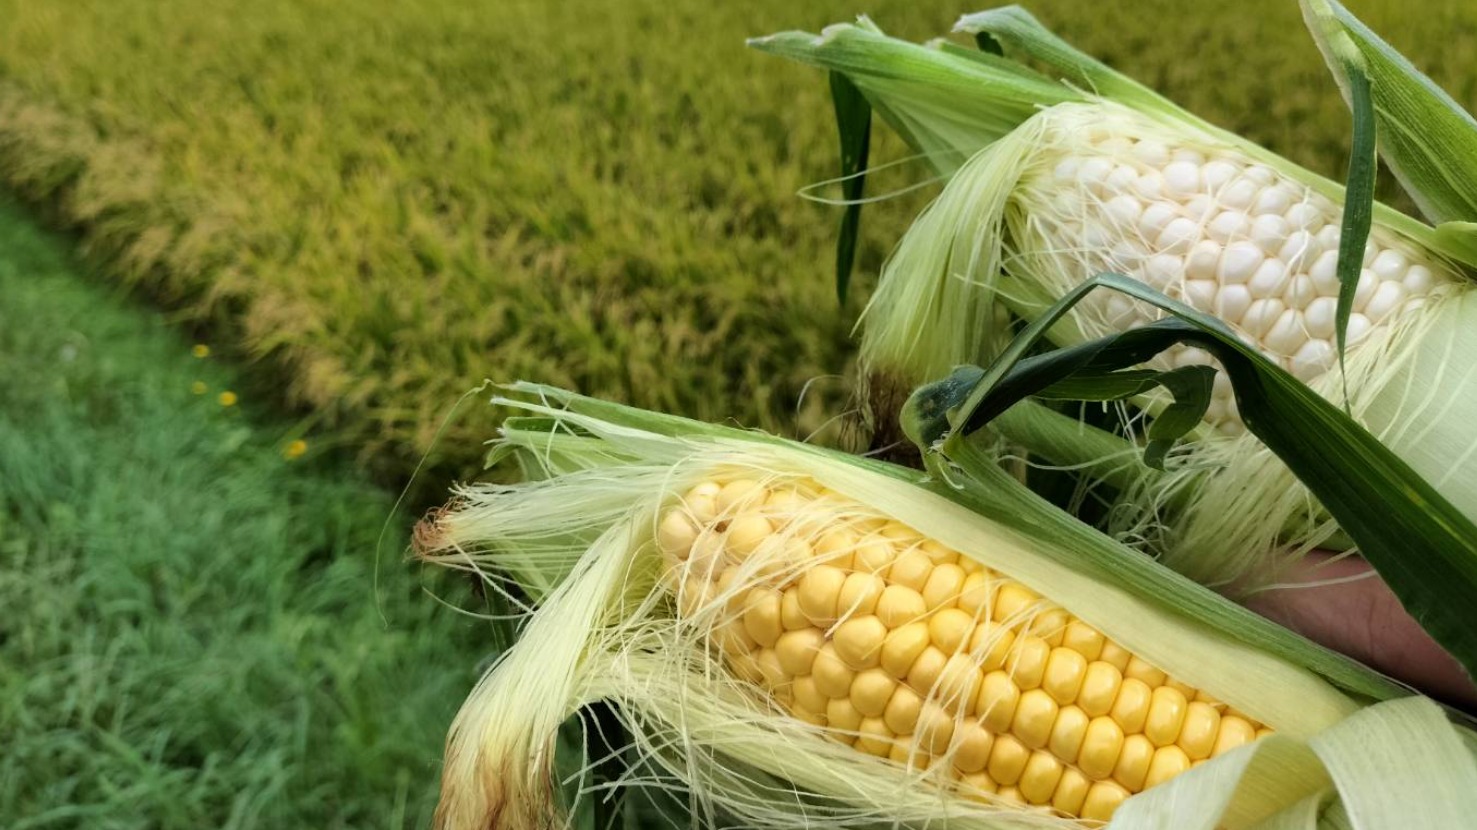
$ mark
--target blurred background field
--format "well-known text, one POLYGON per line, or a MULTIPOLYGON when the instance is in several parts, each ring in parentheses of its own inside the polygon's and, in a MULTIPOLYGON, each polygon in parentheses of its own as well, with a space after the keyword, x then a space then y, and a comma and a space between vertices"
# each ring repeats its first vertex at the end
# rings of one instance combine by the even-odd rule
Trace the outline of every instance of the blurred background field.
POLYGON ((6 828, 306 828, 425 827, 430 821, 445 731, 492 644, 488 625, 436 603, 422 588, 469 603, 454 581, 405 568, 399 554, 407 523, 391 512, 393 500, 345 463, 320 456, 316 446, 291 459, 295 424, 263 417, 259 403, 238 392, 235 404, 223 407, 219 395, 239 389, 238 372, 191 354, 191 344, 161 318, 79 278, 63 238, 42 234, 10 204, 0 200, 0 607, 0 824, 6 828), (381 560, 375 549, 388 519, 388 541, 381 560))
MULTIPOLYGON (((421 588, 471 607, 465 588, 404 567, 405 520, 394 519, 380 560, 375 551, 394 498, 368 480, 399 486, 424 452, 432 451, 424 494, 439 495, 452 474, 474 474, 493 416, 474 404, 439 443, 435 430, 460 395, 483 378, 541 380, 653 408, 810 435, 845 403, 851 322, 861 302, 836 310, 830 273, 836 211, 796 197, 798 189, 836 174, 835 143, 824 77, 743 48, 744 37, 790 28, 814 29, 865 11, 890 31, 920 39, 944 33, 959 14, 986 5, 825 0, 821 3, 477 0, 210 0, 0 0, 0 186, 73 237, 41 235, 11 206, 0 207, 0 601, 0 818, 5 827, 424 826, 446 727, 494 641, 488 624, 452 614, 421 588), (211 341, 216 357, 199 361, 174 324, 211 341), (282 450, 303 434, 311 449, 294 462, 282 450), (167 319, 119 298, 120 292, 164 307, 167 319), (216 394, 239 390, 237 406, 221 407, 216 394), (87 274, 62 250, 76 242, 87 274)), ((1331 176, 1343 168, 1348 117, 1290 0, 1188 5, 1170 0, 1042 0, 1027 7, 1072 40, 1206 116, 1331 176)), ((1477 100, 1477 5, 1353 0, 1348 4, 1471 109, 1477 100)), ((930 190, 867 207, 859 280, 863 287, 930 190)), ((916 165, 875 178, 875 192, 919 178, 916 165)), ((904 150, 880 129, 874 160, 898 159, 904 150)))
MULTIPOLYGON (((80 0, 66 3, 0 2, 0 179, 82 234, 83 247, 118 280, 141 288, 261 365, 291 405, 312 408, 369 463, 395 476, 429 450, 436 425, 457 396, 483 377, 537 379, 654 408, 808 434, 844 402, 852 315, 836 311, 829 274, 834 211, 796 198, 797 189, 835 174, 830 106, 821 74, 745 50, 743 38, 787 28, 811 29, 867 11, 886 29, 920 39, 943 33, 971 4, 827 0, 817 3, 606 2, 319 0, 80 0)), ((1348 118, 1290 0, 1185 5, 1173 0, 1039 1, 1028 7, 1077 43, 1202 113, 1327 174, 1342 169, 1348 118)), ((1466 71, 1477 51, 1477 7, 1462 3, 1353 0, 1349 4, 1465 103, 1477 103, 1477 77, 1466 71)), ((929 192, 869 208, 861 284, 929 192)), ((476 407, 432 458, 442 470, 471 471, 492 418, 476 407)), ((877 180, 878 187, 906 184, 917 168, 877 180)), ((884 140, 873 158, 897 158, 899 145, 884 140)))

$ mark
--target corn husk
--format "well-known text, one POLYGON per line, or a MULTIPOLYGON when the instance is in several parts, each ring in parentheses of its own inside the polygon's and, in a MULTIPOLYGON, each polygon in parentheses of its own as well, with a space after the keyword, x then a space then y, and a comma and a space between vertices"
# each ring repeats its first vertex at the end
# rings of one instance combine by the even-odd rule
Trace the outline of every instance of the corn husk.
MULTIPOLYGON (((438 827, 522 829, 565 826, 568 820, 554 775, 555 733, 580 707, 601 699, 615 704, 644 777, 626 783, 684 793, 699 826, 798 827, 1076 827, 1076 822, 950 795, 926 774, 828 740, 823 732, 787 715, 767 696, 729 674, 707 646, 715 616, 677 617, 664 585, 664 567, 652 541, 660 509, 693 484, 723 469, 771 483, 809 481, 872 513, 904 524, 1028 585, 1160 667, 1274 727, 1278 735, 1208 762, 1125 803, 1114 827, 1178 826, 1190 814, 1205 826, 1252 827, 1316 798, 1334 800, 1366 786, 1386 767, 1331 763, 1323 756, 1343 758, 1339 735, 1353 731, 1432 781, 1414 783, 1403 804, 1444 821, 1444 809, 1473 809, 1477 785, 1447 806, 1425 803, 1477 782, 1477 767, 1438 706, 1403 693, 1383 678, 1257 617, 1069 518, 1002 474, 998 481, 949 482, 914 471, 765 436, 636 411, 524 383, 494 402, 525 414, 507 420, 493 455, 516 457, 528 480, 522 484, 463 486, 449 507, 430 516, 416 538, 422 560, 483 573, 495 590, 508 587, 492 574, 509 574, 539 599, 515 646, 485 675, 460 712, 449 738, 438 827), (1386 747, 1377 729, 1362 720, 1368 712, 1387 712, 1414 736, 1404 748, 1386 747)), ((1367 827, 1394 826, 1376 814, 1367 827)))

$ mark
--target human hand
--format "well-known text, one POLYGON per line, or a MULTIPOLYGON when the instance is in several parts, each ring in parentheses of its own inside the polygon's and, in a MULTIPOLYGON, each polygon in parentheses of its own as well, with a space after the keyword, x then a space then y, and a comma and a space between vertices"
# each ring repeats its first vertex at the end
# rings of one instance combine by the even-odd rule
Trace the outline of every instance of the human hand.
POLYGON ((1477 686, 1453 657, 1440 647, 1403 608, 1391 590, 1366 561, 1354 556, 1342 557, 1316 550, 1283 583, 1314 583, 1264 590, 1244 601, 1249 608, 1326 646, 1350 656, 1437 699, 1470 710, 1477 709, 1477 686), (1333 584, 1316 584, 1337 579, 1333 584))

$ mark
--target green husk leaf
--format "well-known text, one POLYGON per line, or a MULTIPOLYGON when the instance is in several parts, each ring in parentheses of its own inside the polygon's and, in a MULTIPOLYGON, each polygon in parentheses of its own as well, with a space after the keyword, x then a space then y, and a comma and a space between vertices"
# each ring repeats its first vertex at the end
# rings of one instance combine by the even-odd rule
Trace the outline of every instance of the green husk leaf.
MULTIPOLYGON (((947 409, 951 433, 928 447, 952 458, 965 452, 967 436, 1019 399, 999 392, 1042 388, 1080 368, 1128 368, 1171 346, 1186 342, 1208 350, 1222 363, 1232 383, 1244 423, 1306 485, 1355 542, 1412 616, 1472 674, 1477 670, 1477 630, 1472 629, 1468 604, 1477 593, 1477 526, 1363 427, 1242 341, 1223 323, 1122 275, 1102 274, 1074 289, 1028 327, 982 375, 972 389, 955 382, 948 390, 958 404, 947 409), (1174 315, 1152 324, 1070 348, 1059 360, 1023 359, 1055 321, 1091 290, 1108 287, 1150 303, 1174 315)), ((932 412, 947 406, 946 399, 928 398, 932 412)))
POLYGON ((1413 697, 1389 701, 1363 710, 1308 742, 1332 777, 1351 825, 1359 830, 1403 830, 1410 827, 1463 827, 1472 821, 1470 800, 1477 791, 1477 761, 1464 745, 1461 735, 1435 703, 1425 698, 1413 697), (1413 757, 1401 751, 1414 743, 1422 750, 1413 757))
POLYGON ((1003 136, 1030 117, 1042 106, 1083 99, 1083 94, 1013 61, 990 54, 915 44, 886 36, 864 17, 858 23, 830 25, 819 35, 796 31, 784 32, 747 41, 753 48, 846 75, 867 98, 875 112, 916 149, 935 170, 950 173, 978 149, 1003 136))
POLYGON ((1326 792, 1311 795, 1283 809, 1255 825, 1255 830, 1318 830, 1320 813, 1328 796, 1326 792))
POLYGON ((1352 105, 1354 79, 1347 51, 1357 52, 1371 79, 1373 108, 1378 125, 1380 155, 1428 219, 1436 223, 1477 220, 1477 120, 1336 0, 1302 0, 1305 20, 1330 69, 1352 105))
POLYGON ((1013 5, 965 15, 955 24, 955 31, 972 34, 977 38, 987 36, 999 44, 1046 64, 1057 70, 1068 83, 1096 94, 1149 111, 1162 111, 1186 114, 1179 107, 1146 86, 1077 49, 1044 26, 1024 8, 1013 5))
POLYGON ((1332 783, 1316 754, 1304 743, 1274 735, 1217 757, 1214 762, 1190 771, 1150 789, 1123 804, 1113 818, 1139 830, 1213 830, 1220 827, 1244 827, 1276 815, 1281 811, 1315 797, 1332 783), (1246 791, 1257 792, 1257 798, 1250 799, 1241 794, 1246 791))
MULTIPOLYGON (((1347 82, 1346 91, 1353 116, 1352 148, 1348 166, 1336 273, 1340 283, 1336 309, 1336 341, 1340 370, 1344 371, 1348 323, 1362 270, 1365 246, 1371 229, 1377 168, 1376 143, 1376 122, 1372 100, 1370 80, 1359 54, 1345 38, 1335 38, 1329 42, 1332 53, 1337 55, 1347 82)), ((1347 409, 1348 392, 1346 372, 1344 395, 1347 409)))
POLYGON ((837 242, 836 265, 836 286, 838 302, 844 306, 853 268, 859 230, 871 131, 871 108, 863 94, 843 73, 833 71, 829 73, 832 97, 839 135, 842 190, 847 203, 842 216, 837 242))

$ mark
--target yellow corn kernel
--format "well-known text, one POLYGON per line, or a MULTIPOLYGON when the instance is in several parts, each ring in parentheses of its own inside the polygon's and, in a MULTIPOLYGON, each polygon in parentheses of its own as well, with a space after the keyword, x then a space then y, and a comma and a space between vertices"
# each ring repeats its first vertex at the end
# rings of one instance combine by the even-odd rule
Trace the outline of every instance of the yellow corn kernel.
POLYGON ((1064 771, 1053 794, 1051 803, 1053 808, 1064 814, 1074 816, 1079 814, 1090 787, 1091 783, 1081 772, 1074 768, 1068 766, 1064 771))
POLYGON ((760 513, 746 512, 735 517, 730 523, 725 536, 725 547, 736 560, 742 561, 752 555, 762 542, 774 532, 773 524, 760 513))
POLYGON ((1084 774, 1093 779, 1103 779, 1111 775, 1123 746, 1125 736, 1123 730, 1114 719, 1106 717, 1098 717, 1090 721, 1078 760, 1078 766, 1084 774))
POLYGON ((1105 639, 1103 646, 1098 659, 1113 666, 1123 673, 1127 668, 1132 655, 1125 649, 1114 641, 1105 639))
MULTIPOLYGON (((939 564, 934 567, 921 591, 922 596, 928 609, 933 611, 956 607, 967 578, 962 568, 954 564, 939 564)), ((970 609, 961 609, 970 619, 972 625, 976 611, 970 609)))
POLYGON ((1192 760, 1201 760, 1209 757, 1213 748, 1220 725, 1221 717, 1218 711, 1206 703, 1189 703, 1181 731, 1176 742, 1192 760))
POLYGON ((833 643, 827 643, 816 654, 812 667, 812 676, 819 691, 830 698, 841 698, 849 696, 855 673, 837 654, 833 643))
POLYGON ((993 794, 997 792, 998 786, 992 778, 986 772, 975 772, 966 775, 960 776, 958 780, 961 793, 967 797, 979 801, 986 801, 985 794, 993 794))
POLYGON ((1079 815, 1084 820, 1105 822, 1111 819, 1112 815, 1129 794, 1121 785, 1111 781, 1097 781, 1090 786, 1079 815))
POLYGON ((1229 715, 1222 715, 1219 728, 1211 753, 1212 758, 1221 754, 1256 740, 1256 731, 1247 720, 1237 716, 1229 715))
POLYGON ((970 638, 969 646, 970 652, 980 658, 982 671, 988 672, 1003 668, 1015 641, 1015 634, 1010 629, 991 622, 981 622, 975 626, 970 638))
POLYGON ((1130 659, 1127 667, 1124 671, 1125 678, 1134 678, 1142 681, 1152 689, 1164 684, 1167 678, 1166 673, 1134 655, 1130 659))
POLYGON ((913 747, 913 742, 906 736, 899 736, 892 745, 888 757, 892 760, 907 767, 914 772, 927 770, 932 765, 932 757, 923 749, 913 747))
POLYGON ((859 542, 856 546, 853 553, 853 567, 855 571, 879 575, 885 574, 896 557, 896 551, 892 544, 883 539, 870 539, 859 542))
POLYGON ((983 676, 976 664, 967 655, 956 654, 949 657, 939 675, 934 696, 943 706, 953 712, 966 712, 972 709, 977 699, 983 676))
POLYGON ((850 569, 853 565, 853 552, 858 546, 858 537, 846 528, 836 528, 823 533, 813 545, 813 551, 816 558, 820 563, 840 569, 850 569))
POLYGON ((1125 733, 1142 732, 1150 706, 1152 691, 1144 682, 1135 678, 1125 678, 1122 683, 1110 713, 1111 717, 1117 722, 1125 733))
POLYGON ((1079 620, 1073 620, 1067 624, 1064 634, 1062 645, 1078 652, 1090 662, 1099 660, 1105 641, 1105 637, 1101 632, 1089 625, 1079 620))
POLYGON ((1052 753, 1069 762, 1079 757, 1081 749, 1091 717, 1082 709, 1076 706, 1067 706, 1061 708, 1052 727, 1048 747, 1052 753))
POLYGON ((961 651, 967 644, 968 639, 972 635, 975 624, 972 616, 957 608, 946 608, 935 612, 929 618, 930 637, 934 645, 946 654, 951 655, 961 651))
POLYGON ((1055 700, 1041 688, 1023 692, 1016 706, 1010 731, 1025 745, 1033 749, 1040 749, 1048 744, 1052 727, 1058 714, 1059 708, 1055 700))
POLYGON ((1117 781, 1131 792, 1137 792, 1143 788, 1151 761, 1155 753, 1155 746, 1142 734, 1134 734, 1126 737, 1112 776, 1117 781))
POLYGON ((1153 690, 1148 715, 1144 725, 1144 733, 1155 746, 1165 746, 1176 742, 1184 722, 1189 703, 1181 692, 1169 686, 1161 686, 1153 690))
POLYGON ((817 627, 828 628, 837 621, 837 603, 841 588, 846 578, 846 573, 840 569, 829 565, 817 565, 801 577, 797 586, 801 611, 810 622, 817 627))
POLYGON ((665 553, 679 560, 686 561, 701 529, 693 519, 680 509, 675 509, 666 513, 659 525, 656 536, 659 548, 665 553))
POLYGON ((773 648, 784 631, 781 619, 782 594, 777 590, 763 586, 758 586, 749 591, 745 606, 743 620, 746 633, 760 645, 766 648, 773 648))
POLYGON ((830 698, 819 690, 813 676, 797 676, 791 684, 794 705, 813 713, 822 714, 826 712, 830 698))
MULTIPOLYGON (((985 573, 977 571, 966 575, 961 586, 956 606, 980 620, 988 619, 992 600, 989 577, 985 573)), ((959 571, 964 572, 962 564, 959 571)))
POLYGON ((922 620, 927 611, 927 607, 922 597, 918 592, 904 586, 894 584, 887 587, 880 596, 876 606, 876 616, 890 629, 895 629, 916 621, 922 620))
POLYGON ((1143 786, 1148 788, 1164 782, 1177 775, 1190 769, 1191 761, 1182 749, 1176 745, 1171 745, 1157 748, 1150 763, 1143 786))
POLYGON ((1014 737, 1008 734, 996 736, 987 765, 987 773, 1002 787, 1013 786, 1018 782, 1031 754, 1030 750, 1014 737))
POLYGON ((832 643, 838 656, 852 669, 862 670, 879 665, 881 648, 889 630, 878 617, 871 615, 846 620, 837 627, 832 637, 832 643))
MULTIPOLYGON (((825 713, 828 724, 831 729, 849 733, 857 733, 865 716, 857 710, 850 700, 844 698, 828 700, 825 713)), ((850 736, 854 739, 855 735, 850 736)))
POLYGON ((812 630, 813 626, 801 609, 798 589, 793 587, 783 592, 781 607, 781 625, 788 631, 812 630))
POLYGON ((1021 691, 1004 671, 996 670, 984 676, 974 712, 991 732, 998 734, 1008 731, 1013 721, 1015 710, 1021 697, 1021 691))
POLYGON ((1018 637, 1010 655, 1007 659, 1006 668, 1018 686, 1024 690, 1040 687, 1047 661, 1050 654, 1050 648, 1043 639, 1032 635, 1018 637))
POLYGON ((1196 698, 1197 694, 1197 690, 1187 684, 1172 678, 1166 678, 1164 685, 1177 690, 1186 698, 1187 702, 1196 698))
POLYGON ((822 632, 812 626, 797 630, 787 631, 779 636, 774 647, 782 666, 787 673, 793 676, 807 675, 811 672, 817 652, 825 645, 825 638, 822 632))
POLYGON ((930 561, 936 566, 950 565, 957 566, 960 558, 960 554, 933 540, 924 539, 918 546, 919 550, 929 557, 930 561))
POLYGON ((837 617, 859 617, 873 614, 883 591, 886 587, 886 582, 875 575, 863 573, 850 573, 846 578, 838 594, 837 609, 837 617))
POLYGON ((892 697, 898 685, 897 680, 880 668, 870 668, 858 673, 851 687, 849 699, 852 704, 864 717, 881 717, 892 697))
POLYGON ((915 734, 921 747, 933 755, 943 755, 947 750, 952 740, 956 725, 954 715, 947 710, 930 700, 925 700, 920 710, 915 734))
POLYGON ((1036 805, 1049 803, 1064 772, 1064 767, 1061 761, 1049 753, 1036 750, 1028 759, 1017 786, 1028 803, 1036 805))
POLYGON ((907 686, 899 685, 888 702, 882 717, 887 726, 896 734, 911 734, 915 731, 923 700, 920 695, 907 686))
POLYGON ((910 550, 897 555, 886 574, 887 582, 905 587, 915 592, 921 592, 932 572, 934 565, 925 554, 916 550, 910 550))
POLYGON ((997 591, 992 616, 995 621, 1015 625, 1023 621, 1025 612, 1040 600, 1040 596, 1016 581, 1004 581, 997 591))
POLYGON ((1017 786, 1001 786, 997 792, 997 800, 1002 803, 1012 805, 1025 806, 1026 802, 1024 797, 1017 786))
POLYGON ((930 645, 925 648, 908 671, 907 682, 916 689, 926 692, 931 692, 934 688, 949 657, 938 649, 930 645))
POLYGON ((1049 646, 1054 648, 1062 645, 1064 638, 1065 629, 1070 617, 1065 611, 1059 608, 1052 607, 1042 611, 1034 616, 1027 627, 1028 633, 1039 637, 1045 641, 1049 646))
POLYGON ((952 758, 954 767, 964 773, 975 773, 985 769, 995 737, 981 725, 977 719, 966 718, 955 731, 952 758))
POLYGON ((1094 717, 1109 714, 1117 697, 1122 681, 1122 674, 1111 664, 1101 661, 1093 661, 1087 665, 1076 702, 1087 714, 1094 717))
POLYGON ((864 718, 858 726, 858 736, 854 745, 858 749, 869 754, 881 757, 887 757, 894 745, 896 737, 881 719, 873 718, 864 718))
POLYGON ((880 665, 890 673, 899 678, 905 677, 917 659, 930 644, 930 635, 928 625, 922 622, 914 622, 892 629, 884 641, 880 656, 880 665))
POLYGON ((1070 703, 1077 699, 1084 683, 1087 661, 1078 651, 1064 647, 1057 647, 1050 650, 1042 681, 1042 688, 1060 704, 1070 703))

